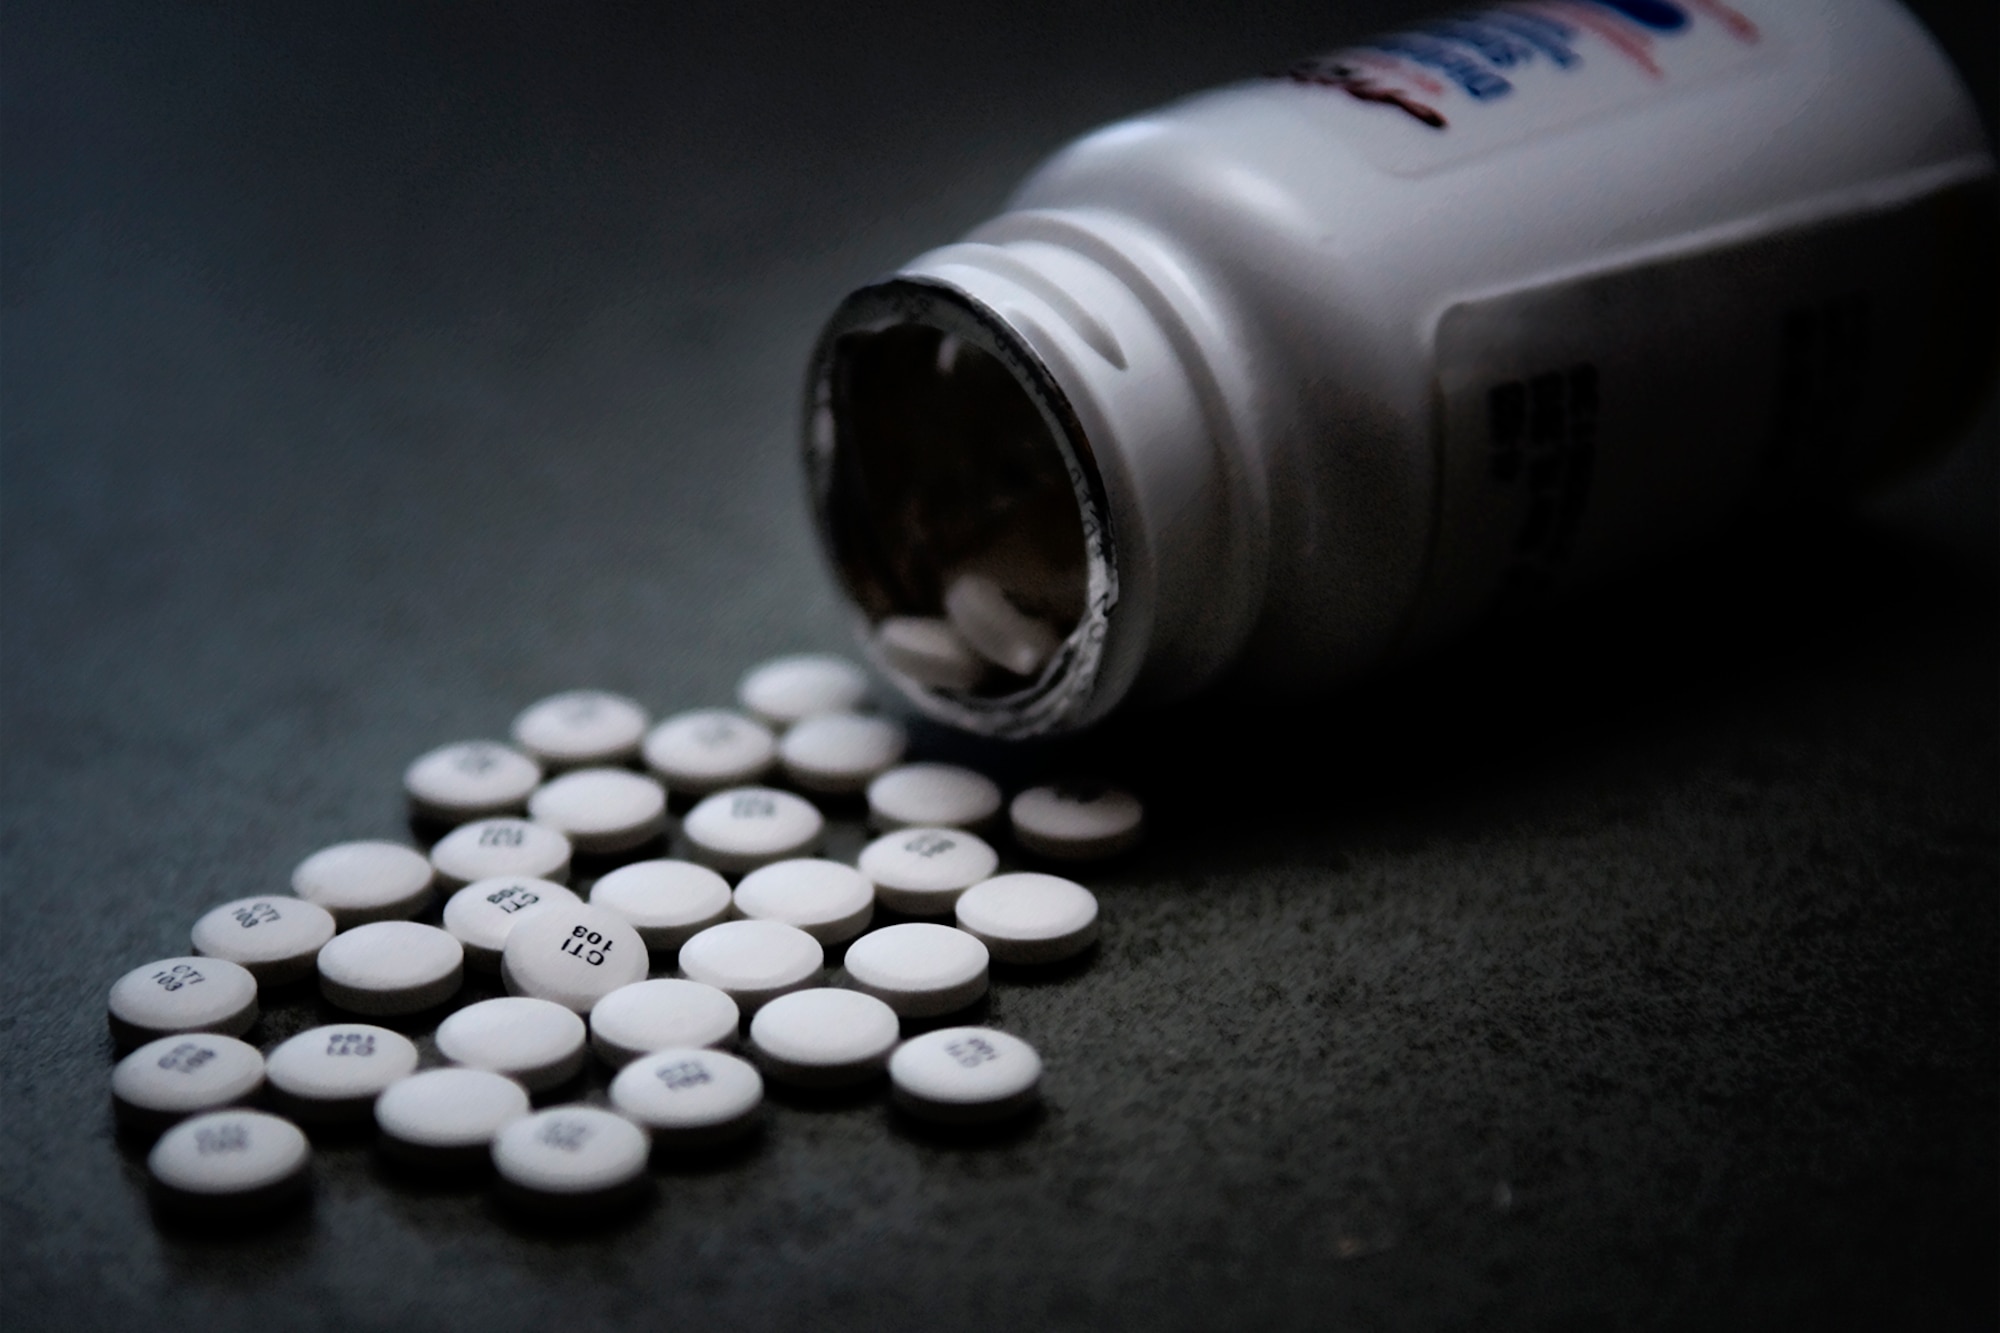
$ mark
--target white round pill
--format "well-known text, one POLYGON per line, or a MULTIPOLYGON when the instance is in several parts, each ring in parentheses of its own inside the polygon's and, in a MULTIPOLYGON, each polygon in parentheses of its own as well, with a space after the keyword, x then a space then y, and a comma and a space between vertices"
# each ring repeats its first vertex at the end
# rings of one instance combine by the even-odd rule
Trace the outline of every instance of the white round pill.
POLYGON ((311 976, 317 951, 337 932, 335 918, 326 908, 299 898, 275 895, 240 899, 216 907, 197 920, 190 934, 195 953, 228 960, 247 968, 261 985, 277 985, 311 976))
POLYGON ((553 768, 620 763, 635 756, 651 719, 645 709, 630 698, 599 690, 576 690, 553 695, 532 705, 516 718, 511 729, 514 740, 525 752, 553 768))
POLYGON ((594 1005, 589 1016, 591 1046, 606 1063, 616 1067, 658 1050, 718 1045, 732 1040, 739 1031, 740 1009, 725 992, 701 982, 665 978, 640 981, 611 992, 594 1005))
POLYGON ((992 876, 999 862, 996 851, 979 836, 953 828, 918 828, 907 828, 878 838, 864 848, 859 858, 859 871, 874 885, 879 902, 893 910, 914 916, 939 916, 949 914, 961 893, 975 884, 992 876))
POLYGON ((820 942, 804 931, 777 921, 743 920, 724 922, 692 937, 680 950, 680 967, 687 978, 715 987, 731 997, 744 1013, 751 1013, 781 994, 821 983, 824 967, 824 951, 820 942))
POLYGON ((882 660, 920 684, 940 690, 967 691, 977 686, 988 665, 946 620, 932 617, 890 616, 874 627, 873 643, 882 660))
POLYGON ((1036 1100, 1043 1062, 1032 1046, 1011 1034, 983 1027, 956 1027, 926 1032, 903 1043, 890 1057, 889 1068, 894 1102, 916 1116, 944 1123, 980 1123, 1004 1118, 1027 1109, 1036 1100))
POLYGON ((464 947, 466 967, 485 972, 497 972, 506 937, 523 914, 537 908, 557 904, 576 904, 582 901, 572 890, 548 880, 514 877, 502 877, 477 881, 456 891, 447 901, 442 914, 442 927, 464 947))
POLYGON ((736 788, 710 795, 693 808, 684 819, 682 829, 699 861, 725 873, 742 873, 777 860, 807 855, 819 846, 826 823, 817 808, 798 795, 769 788, 736 788))
POLYGON ((999 584, 981 574, 964 574, 953 580, 945 592, 944 603, 948 623, 979 655, 1003 669, 1019 676, 1035 676, 1060 646, 1060 637, 1050 625, 1015 608, 999 584))
POLYGON ((541 1195, 596 1197, 617 1192, 642 1180, 649 1153, 647 1133, 631 1120, 610 1111, 582 1105, 563 1105, 525 1116, 506 1125, 495 1136, 492 1148, 493 1161, 502 1180, 518 1189, 541 1195))
POLYGON ((813 988, 782 995, 759 1009, 749 1028, 750 1042, 766 1072, 775 1080, 804 1087, 834 1087, 860 1082, 881 1073, 901 1034, 897 1013, 881 1000, 853 989, 813 988))
POLYGON ((851 940, 866 928, 875 908, 875 888, 868 878, 852 867, 824 859, 793 859, 772 863, 745 876, 734 891, 734 906, 740 916, 751 919, 778 921, 803 929, 823 945, 836 945, 851 940))
POLYGON ((420 1060, 416 1046, 406 1037, 387 1028, 366 1024, 336 1024, 306 1030, 279 1044, 267 1057, 267 1075, 277 1105, 300 1120, 331 1121, 366 1117, 377 1096, 390 1085, 414 1072, 420 1060))
POLYGON ((430 901, 434 875, 432 865, 420 852, 393 842, 366 840, 337 844, 314 853, 295 867, 291 882, 294 894, 331 912, 340 931, 373 921, 404 919, 418 915, 430 901))
POLYGON ((337 936, 320 950, 317 960, 320 990, 331 1004, 357 1014, 384 1016, 421 1012, 447 1000, 459 990, 463 979, 463 947, 443 929, 408 921, 381 921, 363 925, 337 936))
POLYGON ((212 1032, 236 1037, 248 1029, 258 1017, 257 983, 251 973, 238 964, 217 958, 186 956, 158 960, 130 971, 113 984, 107 999, 112 1030, 122 1043, 135 1044, 173 1033, 212 1032))
POLYGON ((754 1127, 764 1091, 760 1073, 744 1059, 714 1050, 682 1048, 661 1050, 629 1063, 613 1080, 608 1091, 613 1105, 622 1113, 650 1129, 659 1145, 677 1148, 707 1147, 736 1138, 754 1127))
POLYGON ((437 1165, 467 1164, 489 1160, 491 1141, 506 1125, 529 1114, 531 1107, 528 1091, 510 1078, 481 1069, 457 1067, 428 1070, 410 1075, 384 1090, 374 1104, 375 1121, 384 1135, 384 1147, 402 1159, 437 1165))
POLYGON ((417 758, 404 772, 404 786, 413 812, 419 817, 452 823, 522 810, 529 794, 542 780, 542 767, 522 752, 495 742, 476 740, 444 745, 417 758))
POLYGON ((1097 938, 1099 910, 1095 894, 1071 880, 1047 874, 1015 873, 988 879, 966 891, 956 902, 955 915, 958 926, 985 943, 994 959, 1009 963, 1032 964, 1056 962, 1082 953, 1097 938))
POLYGON ((772 659, 750 670, 739 683, 738 700, 745 709, 768 726, 782 729, 814 714, 855 709, 868 693, 868 678, 862 668, 846 658, 827 654, 803 654, 772 659))
POLYGON ((619 868, 600 878, 590 889, 589 902, 626 919, 634 926, 650 950, 675 951, 692 935, 727 918, 732 903, 729 883, 713 869, 682 860, 660 859, 634 863, 619 868))
POLYGON ((903 1017, 927 1017, 956 1012, 977 1001, 988 989, 989 957, 986 946, 969 934, 946 925, 918 922, 889 926, 865 935, 849 947, 843 963, 855 988, 881 999, 903 1017))
POLYGON ((1143 806, 1133 794, 1096 781, 1075 781, 1027 789, 1016 796, 1009 809, 1014 838, 1025 851, 1053 859, 1082 861, 1106 858, 1126 850, 1137 842, 1143 830, 1143 806))
POLYGON ((658 780, 616 768, 585 768, 563 774, 538 788, 528 800, 530 818, 564 833, 578 853, 600 855, 624 851, 660 836, 666 829, 666 795, 658 780))
POLYGON ((433 845, 430 859, 443 886, 451 889, 484 879, 503 877, 537 878, 562 883, 569 879, 572 851, 570 840, 554 828, 517 818, 491 818, 462 825, 433 845))
POLYGON ((215 1214, 253 1211, 286 1200, 304 1186, 311 1157, 309 1142, 297 1126, 278 1116, 252 1110, 230 1109, 194 1116, 167 1130, 149 1154, 148 1167, 166 1202, 181 1210, 215 1214))
POLYGON ((793 783, 808 790, 828 794, 845 794, 863 791, 873 779, 900 761, 907 746, 907 735, 902 725, 888 718, 854 713, 834 712, 813 715, 798 722, 779 740, 779 758, 784 771, 793 783))
POLYGON ((114 1067, 111 1083, 115 1110, 121 1121, 142 1128, 157 1128, 183 1117, 228 1106, 251 1098, 264 1084, 265 1061, 256 1048, 238 1039, 214 1034, 181 1034, 158 1039, 134 1050, 114 1067))
POLYGON ((956 765, 940 763, 918 763, 895 766, 874 779, 867 788, 870 822, 885 832, 907 827, 957 828, 978 831, 992 825, 1003 806, 1003 793, 991 779, 973 770, 956 765))
POLYGON ((580 1015, 587 1014, 597 1001, 618 988, 645 979, 649 965, 647 949, 635 929, 621 917, 598 907, 580 903, 545 907, 529 914, 510 932, 502 953, 502 978, 508 992, 552 1001, 580 1015))
POLYGON ((507 1075, 535 1093, 558 1087, 579 1073, 585 1060, 587 1032, 583 1019, 565 1006, 538 998, 515 996, 487 1000, 468 1005, 446 1018, 435 1031, 438 1053, 453 1063, 507 1075))
POLYGON ((731 710, 707 709, 680 713, 663 721, 646 736, 642 749, 646 763, 672 791, 703 795, 725 788, 753 783, 764 777, 776 763, 776 738, 765 725, 731 710))

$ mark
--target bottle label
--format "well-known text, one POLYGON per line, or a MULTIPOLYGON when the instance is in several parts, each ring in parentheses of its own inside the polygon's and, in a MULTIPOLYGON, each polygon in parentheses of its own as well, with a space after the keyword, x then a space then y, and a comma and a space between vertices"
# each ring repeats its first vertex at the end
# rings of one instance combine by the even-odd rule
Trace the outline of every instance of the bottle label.
POLYGON ((1748 237, 1692 244, 1674 253, 1458 303, 1443 313, 1435 330, 1442 494, 1425 619, 1437 629, 1592 580, 1723 521, 1754 496, 1846 491, 1902 469, 1954 429, 1954 413, 1977 398, 1990 365, 1993 321, 1975 277, 1993 224, 1991 175, 1959 180, 1935 169, 1909 181, 1909 195, 1748 237))
POLYGON ((1286 72, 1290 79, 1344 94, 1361 118, 1352 142, 1372 163, 1393 174, 1417 175, 1675 91, 1734 77, 1768 63, 1776 48, 1769 28, 1719 0, 1545 0, 1477 9, 1381 36, 1299 63, 1286 72))

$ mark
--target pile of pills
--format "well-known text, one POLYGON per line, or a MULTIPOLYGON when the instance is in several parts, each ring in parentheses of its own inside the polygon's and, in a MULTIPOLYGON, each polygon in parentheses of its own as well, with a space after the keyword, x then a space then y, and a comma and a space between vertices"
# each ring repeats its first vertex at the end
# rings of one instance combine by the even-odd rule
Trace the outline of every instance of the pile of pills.
POLYGON ((515 719, 510 742, 465 740, 420 755, 403 775, 414 824, 441 832, 427 852, 387 840, 346 842, 308 855, 292 874, 291 893, 224 902, 192 924, 192 954, 148 962, 109 990, 109 1024, 123 1055, 111 1074, 114 1111, 128 1133, 157 1137, 147 1160, 160 1204, 188 1216, 243 1215, 301 1197, 313 1157, 307 1128, 373 1126, 383 1155, 414 1167, 490 1171, 505 1196, 549 1217, 588 1215, 642 1194, 654 1153, 711 1149, 756 1129, 767 1080, 806 1091, 885 1085, 904 1114, 950 1126, 1008 1120, 1036 1104, 1043 1062, 1027 1042, 986 1026, 947 1026, 987 995, 991 963, 1038 966, 1080 957, 1097 939, 1098 901, 1081 883, 1052 873, 1001 873, 997 829, 1033 858, 1079 862, 1120 854, 1140 838, 1143 811, 1131 794, 1096 782, 1033 787, 1008 800, 991 778, 957 765, 904 761, 908 735, 894 719, 866 711, 867 677, 851 661, 815 653, 765 662, 741 680, 737 709, 699 709, 654 722, 641 704, 603 691, 571 691, 538 702, 515 719), (267 998, 308 984, 352 1021, 311 1028, 261 1051, 245 1040, 267 998), (860 797, 876 835, 852 865, 822 857, 828 820, 815 801, 860 797), (607 1106, 536 1100, 576 1091, 592 1058, 612 1069, 607 1106), (497 978, 505 995, 462 1002, 466 973, 497 978), (438 1068, 406 1033, 430 1028, 438 1068), (684 858, 664 855, 676 821, 684 858))

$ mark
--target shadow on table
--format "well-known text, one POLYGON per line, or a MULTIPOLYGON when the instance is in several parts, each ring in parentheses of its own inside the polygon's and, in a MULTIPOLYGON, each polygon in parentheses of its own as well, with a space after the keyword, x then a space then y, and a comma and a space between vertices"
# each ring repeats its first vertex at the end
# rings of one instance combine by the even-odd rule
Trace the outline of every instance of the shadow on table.
POLYGON ((1140 870, 1176 862, 1184 848, 1228 842, 1233 865, 1256 856, 1255 839, 1475 806, 1546 770, 1628 761, 1627 756, 1850 680, 1921 668, 1994 636, 2000 588, 1993 571, 1967 553, 1846 519, 1796 522, 1743 535, 1561 604, 1502 620, 1318 699, 1276 700, 1230 685, 1190 703, 1120 717, 1089 736, 990 751, 982 743, 942 736, 938 744, 1016 784, 1065 772, 1097 773, 1132 786, 1148 803, 1149 841, 1132 862, 1140 870))

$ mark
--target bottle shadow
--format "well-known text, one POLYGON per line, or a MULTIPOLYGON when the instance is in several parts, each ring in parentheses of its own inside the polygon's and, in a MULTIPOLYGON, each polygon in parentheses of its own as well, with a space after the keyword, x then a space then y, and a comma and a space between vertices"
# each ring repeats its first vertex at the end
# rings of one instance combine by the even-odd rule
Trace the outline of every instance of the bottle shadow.
POLYGON ((1321 701, 1278 700, 1236 681, 1196 701, 1118 717, 1094 734, 1042 744, 1015 758, 1040 774, 1091 771, 1131 786, 1147 801, 1149 839, 1125 864, 1137 870, 1190 866, 1189 851, 1226 846, 1232 866, 1256 862, 1260 846, 1326 830, 1394 829, 1400 837, 1486 810, 1511 820, 1515 794, 1549 773, 1608 772, 1637 779, 1694 736, 1752 727, 1795 700, 1943 659, 1994 638, 2000 604, 1994 571, 1956 552, 1852 519, 1796 520, 1732 538, 1569 602, 1514 616, 1356 682, 1321 701))

